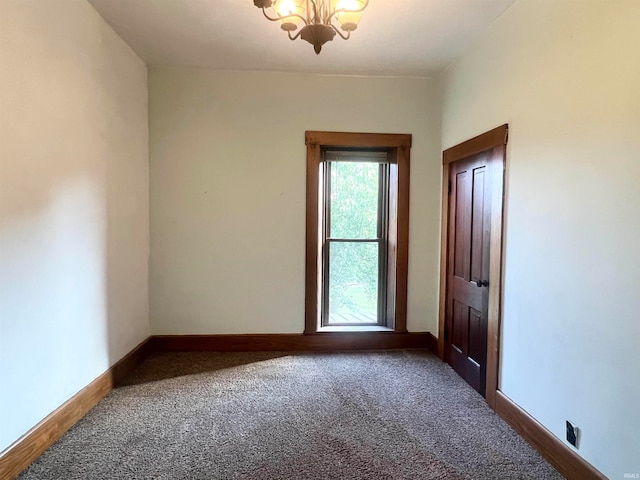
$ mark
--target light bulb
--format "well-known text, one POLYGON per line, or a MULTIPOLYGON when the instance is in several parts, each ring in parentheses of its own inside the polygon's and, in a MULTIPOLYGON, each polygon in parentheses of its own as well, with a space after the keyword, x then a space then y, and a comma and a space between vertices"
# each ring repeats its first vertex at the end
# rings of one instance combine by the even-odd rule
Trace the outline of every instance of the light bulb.
POLYGON ((362 14, 361 10, 365 4, 365 0, 334 0, 334 11, 339 10, 352 10, 350 11, 337 13, 336 17, 341 26, 342 29, 346 31, 352 31, 356 29, 362 14))
POLYGON ((306 0, 276 0, 273 5, 273 7, 278 16, 283 18, 280 21, 282 29, 291 31, 296 29, 301 19, 298 17, 289 15, 297 15, 302 16, 305 10, 303 5, 306 0))

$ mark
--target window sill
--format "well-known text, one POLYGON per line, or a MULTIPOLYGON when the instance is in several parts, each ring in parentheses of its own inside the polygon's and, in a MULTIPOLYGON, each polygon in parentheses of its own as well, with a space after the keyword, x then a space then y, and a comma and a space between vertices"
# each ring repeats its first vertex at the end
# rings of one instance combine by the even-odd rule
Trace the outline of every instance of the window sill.
POLYGON ((381 326, 371 325, 365 326, 327 326, 318 328, 317 333, 334 332, 394 332, 394 330, 390 328, 381 326))

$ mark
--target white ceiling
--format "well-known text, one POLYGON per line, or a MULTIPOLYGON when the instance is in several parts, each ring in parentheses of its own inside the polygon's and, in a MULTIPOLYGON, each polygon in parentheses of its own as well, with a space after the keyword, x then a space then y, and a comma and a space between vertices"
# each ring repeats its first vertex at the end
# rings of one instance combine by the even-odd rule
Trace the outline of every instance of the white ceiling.
POLYGON ((319 56, 315 54, 311 45, 299 39, 292 43, 277 24, 266 20, 251 0, 88 0, 103 17, 149 65, 186 65, 227 70, 261 70, 363 75, 431 76, 443 71, 451 61, 466 50, 514 0, 372 0, 363 15, 359 27, 346 42, 338 37, 324 46, 319 56))

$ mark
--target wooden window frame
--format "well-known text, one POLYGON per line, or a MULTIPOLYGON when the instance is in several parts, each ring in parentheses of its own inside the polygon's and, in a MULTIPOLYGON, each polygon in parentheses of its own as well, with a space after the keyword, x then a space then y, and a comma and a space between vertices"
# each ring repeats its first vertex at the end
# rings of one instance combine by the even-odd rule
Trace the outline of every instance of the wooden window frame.
POLYGON ((322 204, 319 197, 322 187, 321 167, 324 149, 341 148, 381 149, 388 151, 390 168, 389 183, 389 213, 387 286, 387 330, 402 333, 406 332, 408 261, 409 203, 409 177, 410 151, 412 138, 411 134, 387 134, 305 131, 305 140, 307 151, 306 250, 305 313, 305 334, 330 333, 322 331, 321 312, 322 273, 321 232, 322 204))

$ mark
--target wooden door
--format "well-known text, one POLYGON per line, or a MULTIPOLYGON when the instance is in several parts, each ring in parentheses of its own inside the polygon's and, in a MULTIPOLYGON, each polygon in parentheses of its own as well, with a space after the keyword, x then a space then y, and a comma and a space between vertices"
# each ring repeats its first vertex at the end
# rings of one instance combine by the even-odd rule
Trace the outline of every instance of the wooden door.
POLYGON ((445 358, 455 371, 480 393, 485 396, 487 356, 487 329, 489 289, 489 264, 491 221, 491 176, 489 172, 492 155, 491 150, 475 154, 449 164, 449 193, 447 281, 445 316, 445 358))
POLYGON ((486 398, 487 403, 495 410, 498 387, 500 319, 501 315, 502 222, 508 125, 504 124, 443 151, 442 228, 438 354, 486 398))

